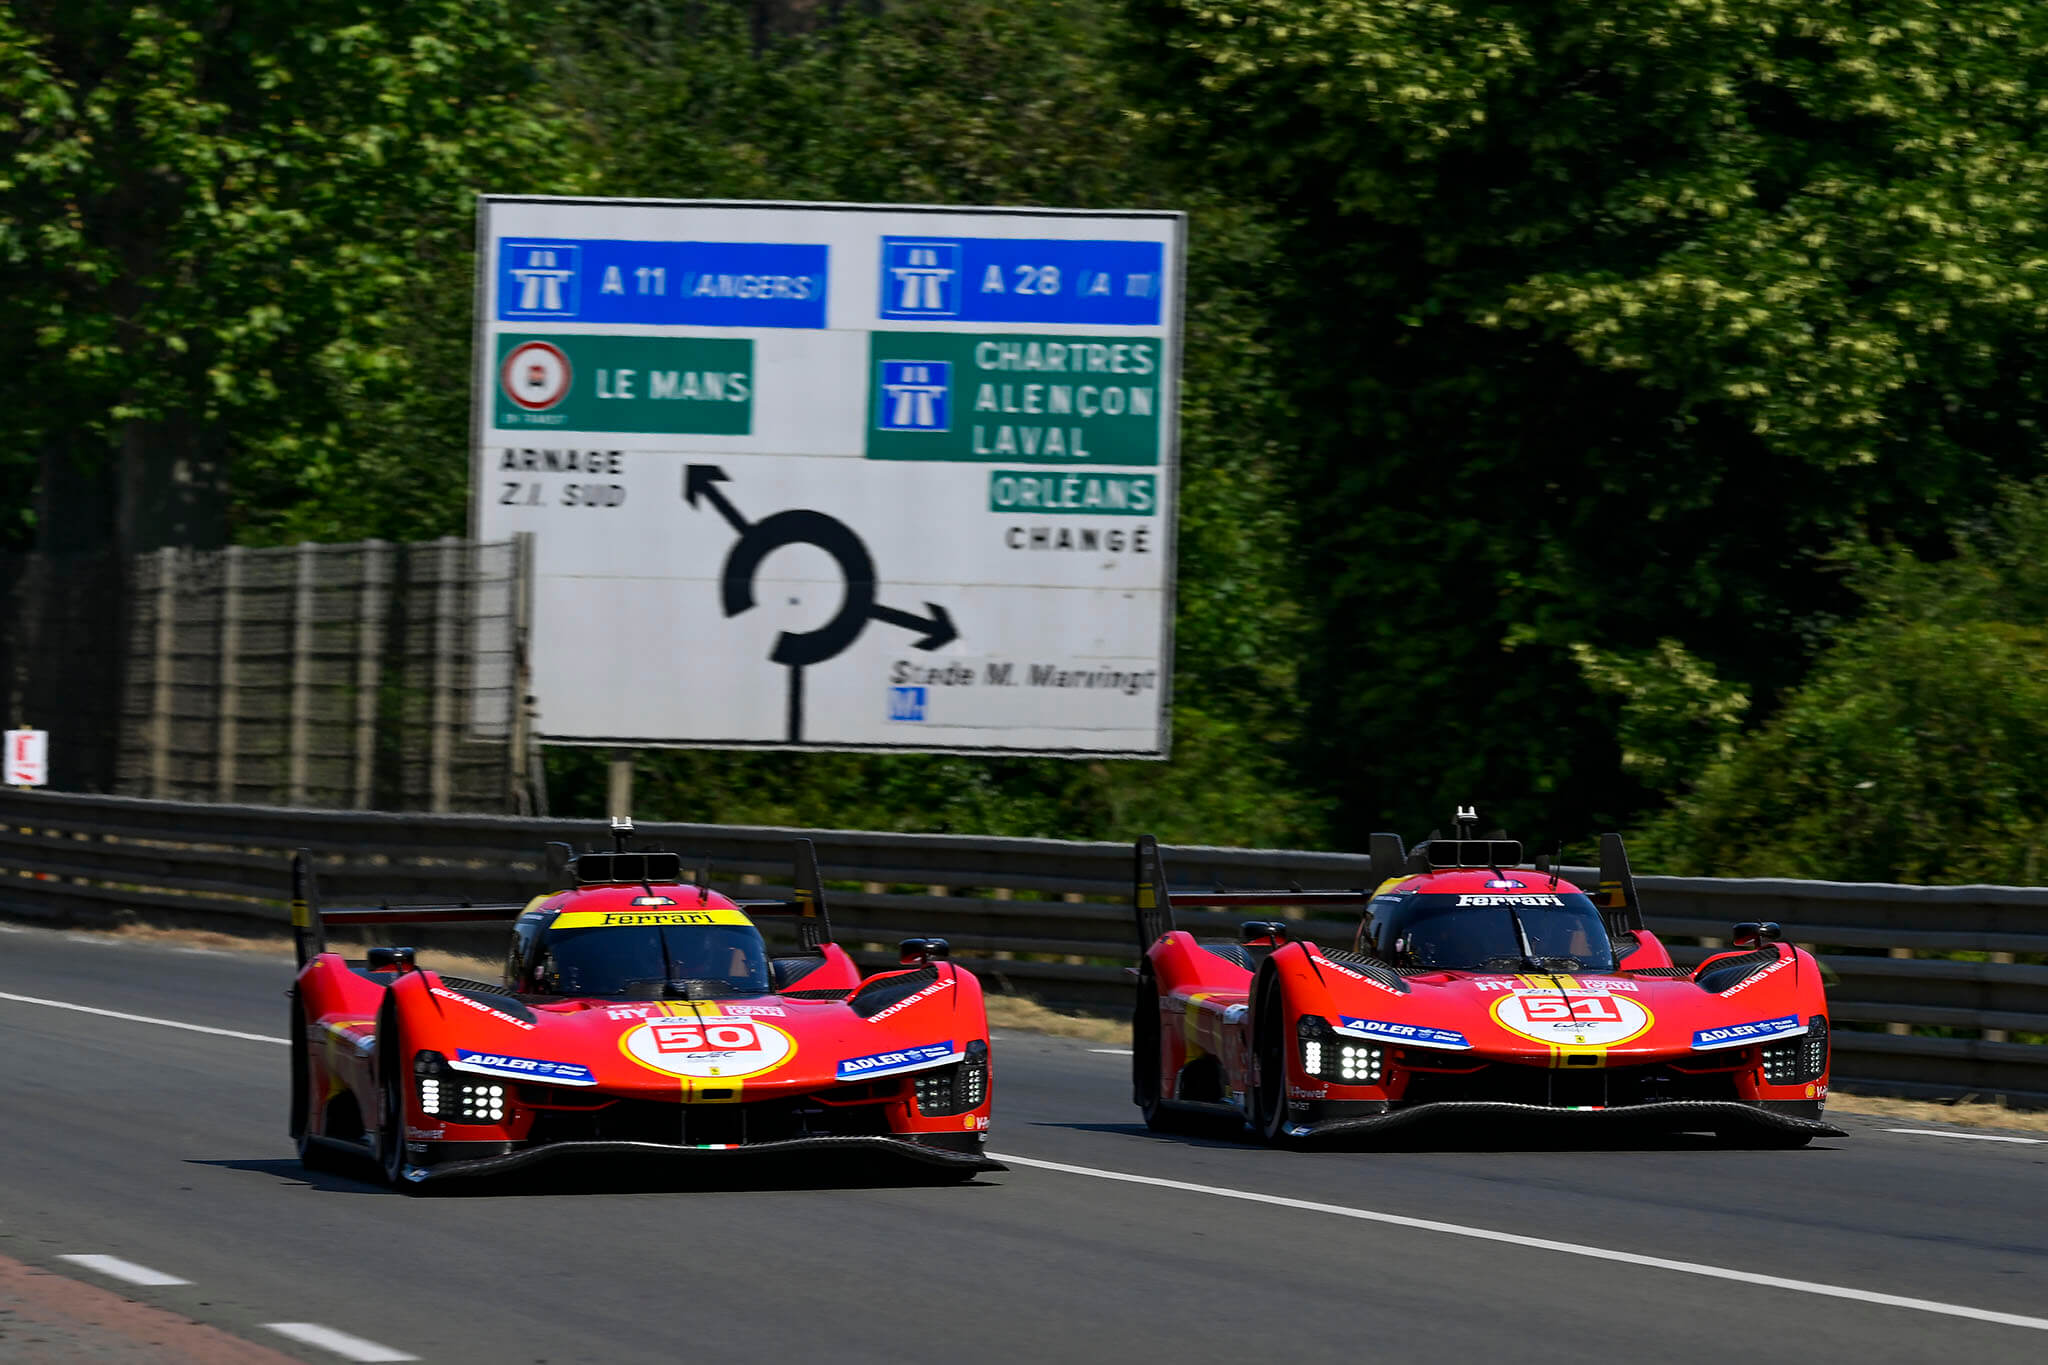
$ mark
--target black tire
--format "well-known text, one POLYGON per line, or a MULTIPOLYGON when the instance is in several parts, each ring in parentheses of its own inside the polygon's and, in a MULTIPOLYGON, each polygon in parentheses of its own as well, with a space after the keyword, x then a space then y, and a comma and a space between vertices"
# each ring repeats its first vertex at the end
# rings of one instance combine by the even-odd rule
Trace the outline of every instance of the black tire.
POLYGON ((1280 1145, 1288 1142, 1286 1100, 1289 1042, 1285 1027, 1284 995, 1277 974, 1269 962, 1262 965, 1253 987, 1252 1046, 1256 1076, 1251 1088, 1249 1121, 1258 1137, 1267 1144, 1280 1145))
POLYGON ((1163 1102, 1161 1073, 1162 1037, 1157 980, 1149 961, 1142 967, 1134 1004, 1132 1036, 1133 1068, 1133 1097, 1149 1130, 1164 1132, 1179 1132, 1187 1129, 1187 1116, 1169 1107, 1163 1102))
POLYGON ((310 1106, 311 1084, 309 1051, 305 1035, 305 1017, 296 986, 290 994, 288 1039, 290 1044, 291 1090, 291 1108, 289 1132, 294 1141, 298 1160, 303 1168, 310 1171, 326 1171, 334 1169, 337 1163, 335 1152, 314 1140, 310 1127, 310 1106))
POLYGON ((387 991, 379 1016, 377 1034, 377 1067, 381 1101, 378 1125, 377 1158, 385 1180, 393 1188, 410 1194, 419 1187, 405 1178, 406 1163, 404 1110, 405 1090, 410 1078, 394 997, 387 991))

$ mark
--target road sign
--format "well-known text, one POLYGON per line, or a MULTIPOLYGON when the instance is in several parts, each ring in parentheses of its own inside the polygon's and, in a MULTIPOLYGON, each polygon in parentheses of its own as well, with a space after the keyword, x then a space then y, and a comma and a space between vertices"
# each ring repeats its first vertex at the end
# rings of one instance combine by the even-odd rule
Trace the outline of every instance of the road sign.
POLYGON ((532 678, 539 736, 553 743, 1164 756, 1168 742, 1183 218, 1180 214, 485 197, 480 210, 473 532, 482 538, 534 535, 532 678))
POLYGON ((11 729, 4 732, 6 784, 17 786, 46 786, 48 779, 48 763, 47 758, 48 732, 28 729, 11 729))

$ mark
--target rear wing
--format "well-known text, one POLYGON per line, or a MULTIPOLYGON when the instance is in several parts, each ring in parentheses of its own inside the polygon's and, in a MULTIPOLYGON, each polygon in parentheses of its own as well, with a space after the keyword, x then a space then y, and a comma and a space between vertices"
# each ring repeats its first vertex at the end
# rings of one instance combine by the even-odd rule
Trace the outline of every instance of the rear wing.
POLYGON ((1642 931, 1645 927, 1641 904, 1621 835, 1616 832, 1601 835, 1599 885, 1592 899, 1612 933, 1619 931, 1642 931))
MULTIPOLYGON (((316 874, 310 850, 299 849, 291 859, 291 907, 295 952, 300 966, 326 950, 326 932, 329 925, 512 923, 531 902, 480 904, 323 908, 319 902, 316 874)), ((572 886, 651 880, 678 881, 687 875, 699 886, 709 870, 684 870, 679 854, 652 852, 572 853, 565 844, 549 844, 546 851, 550 885, 557 886, 566 878, 572 886)), ((787 915, 797 918, 797 937, 805 952, 818 952, 831 938, 829 915, 812 840, 795 840, 793 900, 734 900, 749 915, 787 915)))
POLYGON ((382 905, 371 907, 323 908, 319 903, 316 874, 310 850, 298 849, 291 859, 291 908, 295 951, 299 967, 326 950, 326 930, 329 925, 509 923, 525 910, 527 903, 414 906, 382 905))
POLYGON ((1387 878, 1401 876, 1405 857, 1399 837, 1391 834, 1373 834, 1369 846, 1372 887, 1356 890, 1304 890, 1296 885, 1283 890, 1176 892, 1170 889, 1158 841, 1151 835, 1140 836, 1134 847, 1135 864, 1133 905, 1140 954, 1145 953, 1157 940, 1175 929, 1174 907, 1207 908, 1243 908, 1273 906, 1364 906, 1387 878))
POLYGON ((831 942, 831 930, 828 905, 820 876, 814 844, 809 838, 795 839, 792 898, 788 900, 739 900, 735 903, 749 915, 791 916, 795 918, 799 945, 805 953, 820 953, 824 944, 831 942))

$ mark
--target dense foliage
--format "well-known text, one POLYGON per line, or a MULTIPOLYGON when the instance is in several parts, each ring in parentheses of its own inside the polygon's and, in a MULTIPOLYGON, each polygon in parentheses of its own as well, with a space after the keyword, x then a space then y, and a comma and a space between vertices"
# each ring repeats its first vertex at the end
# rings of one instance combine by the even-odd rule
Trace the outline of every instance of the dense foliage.
MULTIPOLYGON (((2029 774, 2041 740, 2022 528, 2048 529, 2029 493, 1989 520, 2001 486, 2043 474, 2048 9, 1961 0, 905 0, 841 5, 789 0, 317 0, 297 5, 23 1, 0 15, 0 269, 15 325, 0 330, 0 378, 20 438, 0 455, 0 541, 50 548, 448 535, 466 523, 471 202, 479 190, 1186 208, 1192 212, 1174 759, 1170 764, 670 753, 642 761, 647 815, 883 827, 1358 846, 1369 828, 1422 832, 1463 800, 1543 843, 1649 819, 1647 852, 1675 867, 1887 876, 2032 875, 2029 774)), ((550 765, 556 809, 595 809, 603 755, 563 750, 550 765)))
POLYGON ((1651 822, 1640 843, 1644 854, 1669 871, 1700 874, 1808 876, 1849 880, 2039 884, 2048 870, 2048 596, 2048 570, 2039 548, 2048 541, 2048 483, 2015 491, 1985 523, 1958 534, 1952 557, 1930 564, 1901 551, 1855 553, 1844 566, 1866 609, 1824 650, 1811 676, 1757 732, 1706 765, 1692 791, 1651 822))

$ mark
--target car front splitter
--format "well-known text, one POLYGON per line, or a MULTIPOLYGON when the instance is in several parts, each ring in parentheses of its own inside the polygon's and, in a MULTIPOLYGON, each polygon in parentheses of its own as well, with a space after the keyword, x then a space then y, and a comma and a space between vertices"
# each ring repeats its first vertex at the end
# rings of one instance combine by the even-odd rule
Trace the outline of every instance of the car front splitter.
POLYGON ((653 1158, 717 1158, 809 1152, 870 1151, 955 1170, 1005 1171, 1009 1168, 984 1154, 949 1150, 899 1138, 879 1136, 818 1136, 751 1144, 695 1146, 636 1141, 589 1140, 546 1143, 495 1156, 458 1160, 430 1166, 407 1166, 405 1180, 416 1184, 470 1176, 486 1176, 508 1172, 558 1157, 620 1155, 653 1158))
POLYGON ((1673 1131, 1743 1125, 1759 1129, 1835 1137, 1846 1136, 1845 1131, 1819 1120, 1766 1109, 1737 1101, 1683 1100, 1589 1109, 1555 1107, 1500 1101, 1440 1101, 1392 1110, 1384 1114, 1327 1120, 1289 1126, 1289 1136, 1319 1139, 1375 1133, 1435 1119, 1511 1118, 1574 1124, 1632 1125, 1673 1131))

